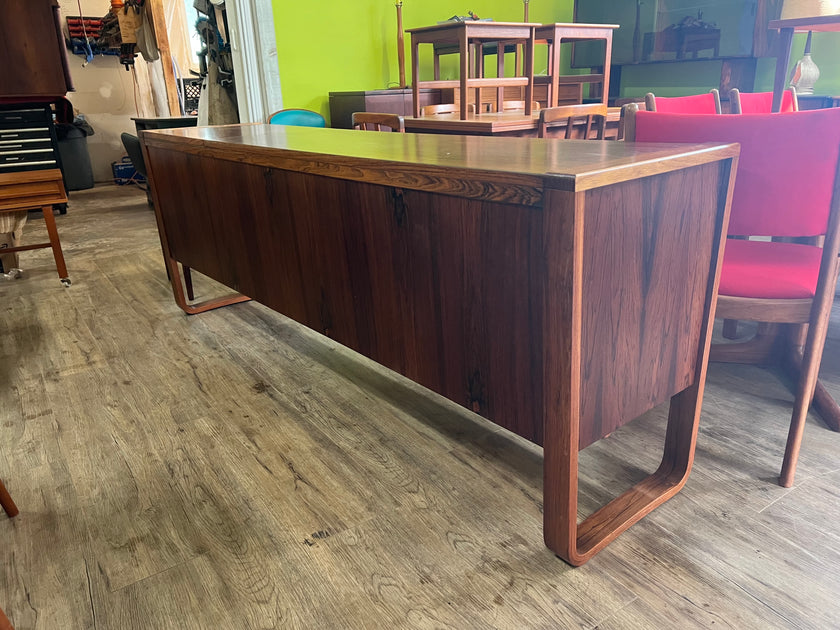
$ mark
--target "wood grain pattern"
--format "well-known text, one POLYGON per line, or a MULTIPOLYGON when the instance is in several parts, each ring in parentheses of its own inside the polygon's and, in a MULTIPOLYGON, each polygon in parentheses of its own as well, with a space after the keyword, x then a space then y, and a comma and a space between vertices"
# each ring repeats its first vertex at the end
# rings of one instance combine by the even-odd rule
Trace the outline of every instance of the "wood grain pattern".
MULTIPOLYGON (((636 147, 599 142, 569 144, 556 157, 576 165, 574 173, 550 172, 550 157, 499 169, 496 187, 490 195, 444 195, 436 182, 464 171, 486 177, 480 157, 453 169, 448 157, 473 139, 422 139, 393 134, 400 142, 369 146, 353 155, 341 147, 347 132, 303 136, 291 150, 285 140, 272 154, 258 126, 244 126, 239 139, 223 130, 221 143, 188 140, 180 147, 176 137, 149 135, 146 150, 165 257, 173 270, 178 262, 196 269, 514 432, 546 448, 546 543, 572 565, 584 562, 685 483, 693 457, 720 250, 729 207, 732 147, 678 148, 665 159, 637 161, 636 147), (661 470, 600 510, 577 529, 577 452, 670 397, 673 403, 661 470), (378 145, 388 152, 414 147, 425 159, 405 159, 396 169, 428 169, 427 178, 410 189, 381 185, 383 173, 396 168, 370 159, 378 145), (351 178, 336 170, 315 173, 306 162, 313 146, 325 151, 329 137, 336 139, 336 161, 360 174, 351 178), (536 171, 545 173, 544 198, 533 202, 506 193, 507 182, 521 178, 520 168, 537 181, 536 171), (256 137, 264 156, 252 160, 244 135, 256 137), (280 160, 280 168, 266 168, 259 162, 280 160)), ((550 145, 519 141, 506 148, 531 152, 550 145)), ((174 287, 177 302, 184 309, 183 295, 174 287)), ((328 155, 317 158, 327 166, 333 158, 328 155)))
POLYGON ((73 87, 65 70, 67 61, 59 23, 58 4, 56 0, 4 0, 0 13, 0 20, 4 25, 0 39, 0 65, 3 69, 3 80, 0 84, 0 97, 22 98, 62 96, 73 87))
POLYGON ((558 143, 545 140, 481 137, 451 137, 428 134, 367 134, 363 137, 351 130, 322 129, 269 125, 230 125, 226 126, 143 131, 143 140, 148 150, 164 149, 256 165, 345 179, 489 200, 536 205, 541 201, 544 187, 583 190, 732 157, 738 150, 732 145, 696 145, 608 143, 558 143))

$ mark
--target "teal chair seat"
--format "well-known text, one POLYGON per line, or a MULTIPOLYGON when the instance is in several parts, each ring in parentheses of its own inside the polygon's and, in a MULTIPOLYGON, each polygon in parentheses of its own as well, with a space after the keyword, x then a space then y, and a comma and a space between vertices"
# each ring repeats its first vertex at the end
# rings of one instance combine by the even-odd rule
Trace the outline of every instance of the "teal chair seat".
POLYGON ((281 110, 270 115, 268 119, 269 124, 296 126, 317 127, 326 127, 326 119, 320 114, 311 110, 301 109, 294 109, 290 108, 281 110))

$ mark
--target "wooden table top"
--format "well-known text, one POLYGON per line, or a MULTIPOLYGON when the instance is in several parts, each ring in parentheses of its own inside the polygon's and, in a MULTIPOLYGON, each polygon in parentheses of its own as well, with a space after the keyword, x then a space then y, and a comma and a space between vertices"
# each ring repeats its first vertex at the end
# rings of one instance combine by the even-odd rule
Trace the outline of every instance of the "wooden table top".
POLYGON ((840 14, 836 15, 830 15, 773 20, 768 23, 768 29, 773 29, 778 30, 786 28, 792 28, 796 32, 805 32, 809 31, 818 32, 836 32, 840 31, 840 14))
MULTIPOLYGON (((463 30, 473 31, 470 36, 476 36, 480 37, 482 32, 491 35, 499 31, 506 31, 512 29, 523 31, 543 26, 539 23, 511 22, 502 22, 482 20, 469 20, 461 22, 445 22, 433 25, 408 29, 405 31, 414 34, 422 34, 440 32, 452 30, 456 31, 463 30)), ((457 38, 457 33, 452 35, 457 38)))
POLYGON ((389 133, 258 124, 156 130, 143 132, 143 140, 148 146, 279 168, 288 168, 345 179, 385 184, 419 190, 441 190, 441 181, 458 177, 461 181, 460 188, 447 191, 455 195, 531 203, 539 203, 544 188, 578 191, 719 160, 737 155, 737 144, 669 144, 537 139, 389 133))
MULTIPOLYGON (((412 132, 422 132, 426 131, 439 132, 462 133, 466 135, 477 134, 489 135, 490 134, 514 131, 537 130, 539 112, 535 111, 529 116, 525 116, 522 110, 497 113, 470 114, 466 120, 461 120, 458 113, 421 117, 405 117, 406 130, 412 132)), ((617 122, 620 117, 620 107, 608 108, 607 122, 617 122)))

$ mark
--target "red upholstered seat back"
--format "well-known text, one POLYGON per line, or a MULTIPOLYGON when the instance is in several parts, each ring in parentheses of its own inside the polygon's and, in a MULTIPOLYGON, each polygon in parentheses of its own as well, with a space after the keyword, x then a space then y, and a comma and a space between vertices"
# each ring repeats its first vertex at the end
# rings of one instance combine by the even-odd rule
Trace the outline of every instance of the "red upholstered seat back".
POLYGON ((680 97, 655 97, 656 113, 674 113, 697 114, 717 114, 717 109, 715 95, 711 93, 697 95, 680 97))
POLYGON ((640 111, 635 116, 636 142, 738 142, 741 146, 728 234, 734 235, 797 236, 814 236, 826 233, 840 146, 840 108, 810 111, 769 114, 714 115, 671 114, 640 111))
MULTIPOLYGON (((739 93, 739 98, 741 105, 741 112, 745 114, 771 113, 773 92, 747 93, 739 93)), ((780 112, 791 112, 795 110, 794 106, 793 93, 789 90, 785 90, 783 94, 780 112)))

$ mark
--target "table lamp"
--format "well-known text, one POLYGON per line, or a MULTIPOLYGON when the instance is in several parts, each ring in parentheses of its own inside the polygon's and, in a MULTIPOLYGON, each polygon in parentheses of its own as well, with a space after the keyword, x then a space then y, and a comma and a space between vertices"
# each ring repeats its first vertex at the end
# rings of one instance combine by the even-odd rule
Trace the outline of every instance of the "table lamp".
POLYGON ((809 95, 814 93, 814 86, 820 75, 819 69, 811 57, 811 44, 812 32, 809 31, 807 37, 803 58, 798 61, 795 66, 790 81, 790 85, 796 89, 797 94, 809 95))

